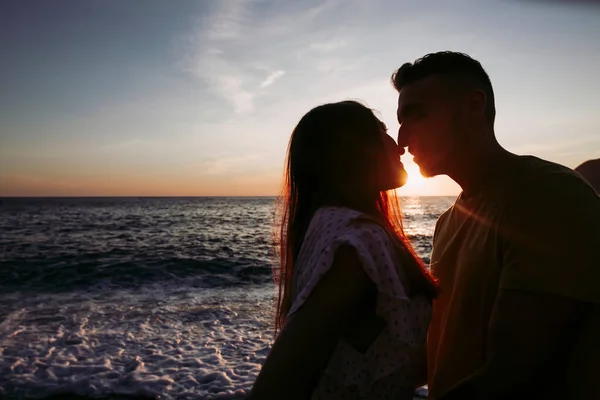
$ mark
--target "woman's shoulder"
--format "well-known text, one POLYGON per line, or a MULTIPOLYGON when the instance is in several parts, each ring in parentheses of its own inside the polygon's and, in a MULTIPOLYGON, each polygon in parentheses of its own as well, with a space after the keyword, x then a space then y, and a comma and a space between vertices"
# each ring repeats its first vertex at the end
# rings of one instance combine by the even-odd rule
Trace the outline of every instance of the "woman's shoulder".
POLYGON ((360 211, 342 207, 322 207, 315 212, 309 227, 309 231, 326 231, 330 233, 351 230, 369 230, 385 232, 383 226, 373 217, 360 211))
POLYGON ((313 217, 306 233, 303 247, 306 251, 319 253, 325 249, 332 247, 336 243, 341 242, 348 243, 359 248, 392 248, 392 241, 389 234, 382 224, 373 217, 365 213, 356 210, 340 207, 324 207, 317 210, 313 217))
POLYGON ((297 264, 298 268, 305 264, 314 264, 316 259, 321 259, 326 255, 332 258, 336 249, 342 244, 347 244, 353 247, 361 253, 372 247, 381 249, 389 246, 390 241, 383 227, 373 218, 362 212, 342 207, 322 207, 315 212, 306 232, 300 252, 297 264))
POLYGON ((325 206, 327 207, 322 207, 317 210, 314 215, 312 221, 318 223, 316 224, 325 222, 330 223, 339 222, 337 223, 348 221, 354 219, 359 218, 365 214, 359 211, 343 207, 325 206))

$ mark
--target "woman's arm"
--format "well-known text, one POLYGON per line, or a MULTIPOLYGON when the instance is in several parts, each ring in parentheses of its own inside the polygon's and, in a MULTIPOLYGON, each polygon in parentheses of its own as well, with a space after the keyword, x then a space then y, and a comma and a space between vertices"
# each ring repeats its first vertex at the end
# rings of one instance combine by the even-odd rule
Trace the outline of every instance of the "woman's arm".
POLYGON ((310 398, 328 364, 334 350, 352 318, 355 311, 366 298, 374 285, 365 272, 354 249, 349 246, 343 246, 338 249, 332 266, 324 276, 301 307, 287 319, 272 348, 252 389, 251 399, 306 399, 310 398))

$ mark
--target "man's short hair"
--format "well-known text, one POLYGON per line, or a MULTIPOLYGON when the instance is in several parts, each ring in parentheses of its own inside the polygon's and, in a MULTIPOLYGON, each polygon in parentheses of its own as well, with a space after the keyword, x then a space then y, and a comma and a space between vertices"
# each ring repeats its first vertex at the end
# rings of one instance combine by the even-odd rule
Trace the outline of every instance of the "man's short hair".
POLYGON ((405 63, 392 75, 391 80, 396 90, 400 91, 403 87, 428 77, 436 75, 447 77, 449 82, 456 85, 461 88, 474 88, 482 90, 486 96, 486 105, 485 116, 492 125, 495 118, 495 105, 493 89, 488 75, 483 68, 480 63, 466 54, 457 52, 443 51, 444 52, 431 53, 426 55, 412 63, 405 63))

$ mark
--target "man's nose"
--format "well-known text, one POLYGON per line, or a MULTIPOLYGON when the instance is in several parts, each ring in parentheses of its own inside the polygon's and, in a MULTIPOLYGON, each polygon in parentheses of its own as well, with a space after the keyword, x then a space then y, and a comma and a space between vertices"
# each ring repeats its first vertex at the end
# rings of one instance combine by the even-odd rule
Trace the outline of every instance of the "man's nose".
POLYGON ((398 146, 397 149, 398 150, 398 154, 400 157, 404 155, 406 152, 405 148, 401 146, 398 146))
POLYGON ((403 148, 408 146, 408 136, 406 128, 401 125, 399 129, 398 128, 398 133, 397 142, 399 147, 403 148))

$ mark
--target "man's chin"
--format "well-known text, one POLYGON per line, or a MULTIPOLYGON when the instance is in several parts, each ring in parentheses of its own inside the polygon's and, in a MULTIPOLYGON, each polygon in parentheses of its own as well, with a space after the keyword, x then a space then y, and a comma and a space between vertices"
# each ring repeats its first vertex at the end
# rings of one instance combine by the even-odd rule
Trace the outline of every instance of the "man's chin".
POLYGON ((440 174, 433 172, 433 170, 429 168, 425 167, 427 166, 417 164, 417 166, 419 169, 420 174, 425 178, 431 178, 436 176, 440 174))
POLYGON ((432 178, 438 175, 439 174, 432 173, 426 170, 425 171, 421 170, 421 175, 425 178, 432 178))

